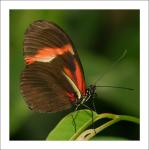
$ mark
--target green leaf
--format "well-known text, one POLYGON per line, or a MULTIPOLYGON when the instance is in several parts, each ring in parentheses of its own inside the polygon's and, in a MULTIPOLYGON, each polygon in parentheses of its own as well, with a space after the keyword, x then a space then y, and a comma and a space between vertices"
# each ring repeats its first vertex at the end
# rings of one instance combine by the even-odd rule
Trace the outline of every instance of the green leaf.
MULTIPOLYGON (((71 113, 69 114, 59 122, 57 126, 50 132, 47 138, 47 140, 73 140, 77 138, 80 134, 81 133, 89 126, 92 124, 92 112, 89 110, 83 109, 85 110, 80 110, 76 112, 71 113), (75 127, 74 129, 72 116, 73 114, 73 117, 77 117, 75 119, 76 129, 76 133, 75 131, 75 127)), ((97 115, 94 111, 93 113, 94 119, 97 115)))
POLYGON ((95 136, 100 132, 110 126, 122 120, 124 121, 128 121, 139 124, 139 119, 135 117, 126 115, 119 115, 107 113, 98 114, 92 111, 84 109, 85 110, 81 110, 69 114, 61 120, 57 126, 53 129, 51 133, 50 132, 46 140, 87 140, 91 139, 95 136), (88 129, 92 124, 94 122, 98 121, 104 118, 106 118, 111 119, 105 123, 94 129, 88 129), (76 133, 75 130, 73 123, 72 114, 74 119, 75 116, 75 119, 76 133), (93 121, 92 118, 92 112, 93 114, 93 121))

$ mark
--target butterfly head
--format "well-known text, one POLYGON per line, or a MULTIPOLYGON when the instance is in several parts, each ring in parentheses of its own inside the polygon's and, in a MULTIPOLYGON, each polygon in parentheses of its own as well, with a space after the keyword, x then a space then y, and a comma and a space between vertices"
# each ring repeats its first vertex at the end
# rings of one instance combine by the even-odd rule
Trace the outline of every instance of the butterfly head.
POLYGON ((91 84, 86 91, 86 93, 90 95, 94 95, 95 94, 96 86, 91 84))
POLYGON ((93 98, 95 94, 96 86, 95 85, 91 85, 86 89, 86 93, 84 97, 80 97, 82 98, 81 102, 82 104, 86 102, 92 98, 93 98))

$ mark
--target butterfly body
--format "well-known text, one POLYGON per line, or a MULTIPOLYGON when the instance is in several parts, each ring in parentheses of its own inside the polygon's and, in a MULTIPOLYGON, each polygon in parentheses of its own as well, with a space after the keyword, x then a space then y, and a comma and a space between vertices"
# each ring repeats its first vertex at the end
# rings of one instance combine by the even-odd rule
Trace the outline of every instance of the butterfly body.
POLYGON ((30 25, 25 33, 24 42, 24 58, 26 65, 24 70, 21 75, 21 92, 23 95, 27 104, 32 110, 40 112, 54 112, 61 111, 66 109, 70 109, 73 105, 82 104, 89 100, 95 92, 95 86, 91 85, 88 89, 86 86, 83 69, 77 52, 71 40, 65 32, 58 26, 54 23, 42 20, 34 22, 30 25))

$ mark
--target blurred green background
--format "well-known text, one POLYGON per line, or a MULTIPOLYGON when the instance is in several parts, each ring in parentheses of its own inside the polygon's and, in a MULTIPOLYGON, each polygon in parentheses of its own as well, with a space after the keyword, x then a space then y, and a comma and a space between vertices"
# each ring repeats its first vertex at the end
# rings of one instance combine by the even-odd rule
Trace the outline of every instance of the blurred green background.
MULTIPOLYGON (((95 101, 98 113, 108 112, 120 114, 131 115, 139 117, 139 14, 139 10, 10 10, 10 140, 45 140, 48 134, 55 126, 67 113, 67 111, 55 113, 37 113, 30 111, 26 105, 20 92, 20 75, 24 67, 23 54, 23 39, 26 28, 34 21, 44 19, 53 21, 63 28, 71 38, 78 52, 84 69, 87 85, 92 83, 107 70, 110 70, 104 76, 104 77, 99 80, 97 85, 108 85, 129 87, 134 89, 133 91, 129 91, 120 89, 108 88, 97 88, 97 98, 95 101), (113 68, 109 69, 113 62, 118 59, 125 49, 127 49, 127 56, 113 68)), ((126 122, 121 122, 116 124, 102 132, 96 139, 109 139, 115 140, 119 139, 134 140, 139 140, 139 127, 134 124, 126 122)))

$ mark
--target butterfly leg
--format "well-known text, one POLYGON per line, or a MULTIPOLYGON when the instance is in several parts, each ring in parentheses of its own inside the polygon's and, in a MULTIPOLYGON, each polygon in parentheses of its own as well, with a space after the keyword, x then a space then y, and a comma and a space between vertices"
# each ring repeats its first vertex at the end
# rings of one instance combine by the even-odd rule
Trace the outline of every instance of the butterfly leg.
POLYGON ((74 127, 75 131, 76 134, 76 130, 77 126, 75 120, 79 112, 77 111, 80 105, 81 104, 77 104, 77 99, 76 102, 74 105, 75 107, 73 113, 74 111, 74 116, 72 113, 71 117, 72 115, 72 123, 74 127))
POLYGON ((93 118, 94 118, 93 110, 91 108, 84 104, 82 104, 82 105, 91 111, 92 121, 92 126, 94 130, 95 134, 96 134, 94 123, 93 120, 94 122, 93 118))
POLYGON ((96 109, 95 105, 95 101, 94 101, 96 97, 96 92, 92 99, 92 103, 93 109, 96 113, 97 112, 96 109))
POLYGON ((72 124, 74 128, 76 134, 76 127, 75 118, 72 113, 71 117, 72 115, 72 124))
MULTIPOLYGON (((95 103, 95 101, 94 101, 97 95, 96 96, 96 92, 93 96, 92 101, 93 110, 97 113, 95 103)), ((93 124, 94 131, 96 134, 94 123, 93 124)))

